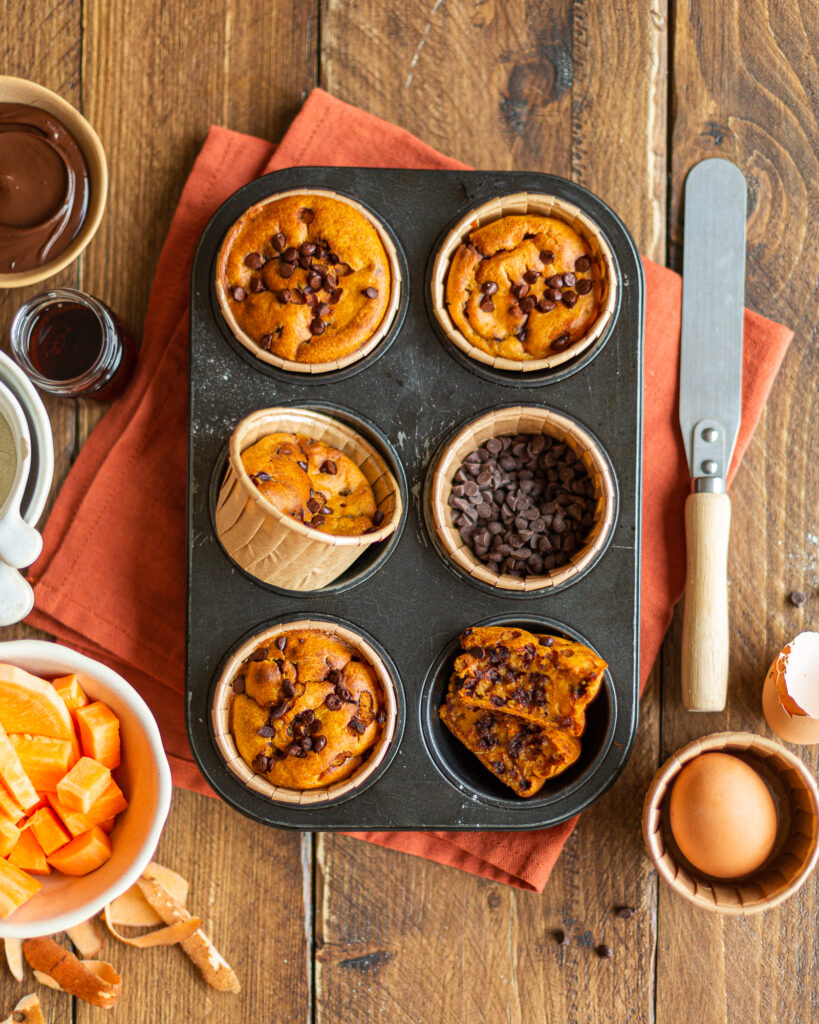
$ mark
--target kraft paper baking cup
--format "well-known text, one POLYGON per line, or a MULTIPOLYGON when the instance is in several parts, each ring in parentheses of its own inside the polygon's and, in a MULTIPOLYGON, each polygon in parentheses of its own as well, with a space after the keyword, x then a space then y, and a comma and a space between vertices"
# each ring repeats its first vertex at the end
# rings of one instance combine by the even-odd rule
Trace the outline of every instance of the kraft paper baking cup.
POLYGON ((211 709, 211 726, 214 743, 227 769, 246 787, 274 801, 302 806, 321 805, 350 795, 361 789, 375 774, 384 761, 395 737, 398 718, 398 706, 395 682, 383 658, 363 636, 343 624, 319 620, 298 620, 278 624, 255 635, 230 654, 216 684, 211 709), (374 669, 383 693, 386 718, 379 740, 359 769, 350 777, 323 789, 297 790, 273 785, 262 775, 255 773, 240 755, 230 730, 230 711, 233 694, 232 682, 247 657, 262 643, 274 640, 277 636, 297 630, 317 630, 342 640, 360 654, 374 669))
POLYGON ((466 424, 446 446, 434 467, 428 494, 428 510, 437 542, 447 557, 464 573, 476 581, 503 590, 533 593, 555 587, 576 579, 589 568, 607 545, 616 517, 616 486, 610 463, 597 442, 581 425, 567 416, 543 406, 510 406, 489 412, 466 424), (541 434, 555 438, 571 447, 587 471, 592 482, 596 501, 593 519, 585 545, 573 553, 566 565, 541 574, 521 578, 493 572, 491 568, 479 561, 453 524, 449 502, 454 477, 466 457, 491 438, 518 434, 541 434))
POLYGON ((608 243, 598 227, 579 207, 554 196, 528 192, 495 197, 471 210, 447 233, 434 259, 431 276, 431 295, 433 312, 444 334, 455 346, 472 359, 494 369, 518 372, 531 372, 551 369, 577 357, 602 337, 613 320, 618 286, 613 256, 608 243), (586 243, 588 253, 601 271, 602 292, 599 315, 586 333, 567 348, 541 359, 514 360, 502 357, 495 357, 471 344, 453 322, 446 305, 446 283, 452 259, 457 249, 469 240, 470 233, 481 226, 511 215, 522 215, 527 213, 559 219, 574 228, 586 243))
POLYGON ((746 732, 728 732, 710 735, 694 741, 675 753, 655 775, 645 799, 642 826, 646 849, 660 876, 683 898, 703 909, 731 915, 749 915, 771 909, 795 893, 812 873, 819 858, 819 787, 812 773, 795 755, 773 740, 746 732), (711 879, 693 869, 677 850, 668 822, 667 799, 677 775, 684 765, 703 753, 714 751, 736 754, 755 768, 767 782, 777 804, 779 826, 776 844, 769 859, 756 873, 738 880, 711 879))
POLYGON ((234 562, 257 579, 285 590, 316 591, 336 580, 370 545, 383 541, 397 529, 402 516, 403 504, 398 483, 382 453, 350 426, 318 411, 286 407, 275 407, 254 412, 239 423, 230 438, 227 471, 219 494, 214 517, 217 535, 225 551, 234 562), (263 437, 278 432, 302 434, 336 448, 358 465, 374 492, 377 507, 384 513, 384 521, 378 529, 357 536, 335 535, 313 529, 285 514, 264 498, 244 469, 240 454, 263 437))
POLYGON ((229 230, 222 243, 217 260, 215 286, 218 303, 222 315, 235 338, 258 359, 281 370, 298 373, 321 374, 343 369, 361 360, 373 352, 389 333, 400 303, 403 280, 400 263, 394 242, 379 220, 366 208, 351 198, 329 189, 293 189, 274 194, 248 208, 229 230), (222 273, 223 261, 234 232, 248 213, 272 202, 293 195, 330 197, 346 204, 359 212, 375 227, 388 258, 390 267, 390 299, 383 318, 376 330, 358 349, 339 359, 320 363, 309 363, 283 359, 264 349, 241 328, 233 314, 227 296, 222 273))

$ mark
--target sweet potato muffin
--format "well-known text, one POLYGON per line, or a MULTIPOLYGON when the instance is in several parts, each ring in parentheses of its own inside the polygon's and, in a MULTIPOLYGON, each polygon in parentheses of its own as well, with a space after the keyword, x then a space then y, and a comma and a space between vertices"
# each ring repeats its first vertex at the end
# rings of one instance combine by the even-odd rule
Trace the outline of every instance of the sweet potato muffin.
POLYGON ((280 511, 322 532, 337 535, 358 535, 379 528, 385 515, 377 509, 373 490, 358 466, 339 450, 305 436, 288 433, 275 433, 262 438, 241 454, 243 467, 262 495, 280 511))
POLYGON ((585 728, 585 709, 598 693, 607 664, 593 651, 580 643, 548 635, 536 635, 522 629, 505 627, 484 627, 465 630, 460 640, 465 652, 456 658, 457 695, 461 701, 471 706, 500 711, 527 719, 545 727, 557 727, 573 736, 580 736, 585 728))
POLYGON ((241 332, 256 346, 285 360, 308 364, 318 364, 339 360, 357 351, 373 336, 385 316, 393 283, 389 259, 375 226, 355 207, 331 196, 301 194, 276 198, 254 205, 230 228, 220 250, 217 266, 217 288, 223 308, 229 312, 241 332))
POLYGON ((603 295, 600 263, 592 257, 582 236, 564 221, 551 217, 527 214, 506 216, 474 230, 453 255, 446 283, 446 304, 452 320, 467 341, 490 356, 517 361, 542 359, 564 350, 585 336, 599 315, 603 295))
POLYGON ((450 684, 445 703, 440 709, 440 717, 449 730, 497 777, 522 797, 531 797, 541 789, 546 780, 564 771, 578 759, 581 750, 580 741, 565 732, 543 726, 509 714, 465 705, 456 695, 456 682, 454 678, 450 684))
POLYGON ((230 714, 230 729, 241 757, 258 774, 265 776, 273 785, 298 790, 323 788, 352 776, 378 742, 386 716, 383 694, 374 669, 347 643, 318 629, 291 630, 261 644, 244 662, 233 681, 233 697, 230 714))

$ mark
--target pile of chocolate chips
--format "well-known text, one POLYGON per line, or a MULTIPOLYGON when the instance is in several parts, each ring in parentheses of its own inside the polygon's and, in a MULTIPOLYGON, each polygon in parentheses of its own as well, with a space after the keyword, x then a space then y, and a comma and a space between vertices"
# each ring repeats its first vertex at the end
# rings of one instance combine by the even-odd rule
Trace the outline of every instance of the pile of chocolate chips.
POLYGON ((543 434, 521 434, 493 438, 467 456, 455 475, 449 500, 453 524, 478 560, 494 572, 522 578, 543 573, 566 564, 573 553, 584 546, 593 525, 596 502, 592 481, 581 461, 569 445, 543 434))
MULTIPOLYGON (((304 242, 298 247, 288 246, 286 236, 280 232, 271 237, 272 253, 251 252, 245 256, 244 263, 250 270, 259 270, 269 261, 277 258, 279 276, 289 279, 299 267, 306 272, 306 282, 302 287, 279 289, 274 293, 280 304, 310 305, 314 314, 308 329, 314 337, 323 334, 327 325, 326 318, 343 294, 343 288, 339 286, 339 278, 353 274, 353 268, 334 253, 326 241, 304 242)), ((247 298, 248 290, 238 285, 229 289, 234 301, 241 302, 247 298)), ((248 285, 250 292, 257 293, 267 289, 261 277, 252 277, 248 285)), ((302 222, 309 224, 314 220, 314 212, 306 207, 299 212, 302 222)), ((266 334, 258 341, 262 347, 270 350, 275 339, 274 334, 266 334)), ((370 299, 377 298, 378 290, 371 286, 361 290, 361 294, 370 299)))

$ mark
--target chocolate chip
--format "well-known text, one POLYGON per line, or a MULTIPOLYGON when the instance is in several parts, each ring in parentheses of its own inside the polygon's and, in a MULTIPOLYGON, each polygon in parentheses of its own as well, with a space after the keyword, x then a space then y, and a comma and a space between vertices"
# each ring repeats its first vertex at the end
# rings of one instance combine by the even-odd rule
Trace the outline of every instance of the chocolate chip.
POLYGON ((334 288, 330 294, 327 301, 332 305, 337 304, 341 297, 343 289, 339 288, 334 288))
POLYGON ((510 290, 512 295, 519 299, 521 299, 527 295, 530 290, 528 284, 522 283, 512 287, 510 290))
POLYGON ((631 919, 635 914, 635 908, 628 906, 619 906, 615 912, 617 917, 626 920, 631 919))
POLYGON ((319 290, 322 286, 322 281, 321 277, 316 274, 311 274, 308 280, 308 284, 310 288, 314 291, 319 290))
POLYGON ((271 738, 274 734, 274 730, 270 725, 265 725, 257 729, 257 734, 261 737, 266 738, 271 738))
POLYGON ((245 675, 240 674, 233 678, 232 686, 234 693, 240 694, 245 692, 245 675))
POLYGON ((561 291, 557 288, 550 287, 545 289, 544 296, 548 299, 555 303, 561 299, 562 295, 561 291))
POLYGON ((563 351, 568 347, 571 341, 569 333, 564 332, 559 335, 552 341, 551 345, 552 351, 563 351))
POLYGON ((540 275, 538 271, 532 270, 527 270, 523 275, 524 281, 531 285, 535 283, 538 279, 540 275))
POLYGON ((562 302, 569 308, 573 308, 576 304, 578 300, 578 296, 577 293, 571 290, 565 290, 562 295, 562 302))
POLYGON ((350 729, 359 735, 363 735, 366 730, 366 725, 355 716, 348 721, 348 728, 350 729))
POLYGON ((298 258, 298 265, 304 269, 309 270, 312 265, 312 259, 310 256, 300 255, 298 258))
POLYGON ((245 256, 244 262, 247 267, 255 270, 260 269, 263 265, 264 261, 261 255, 257 252, 252 252, 245 256))
POLYGON ((483 311, 487 313, 491 313, 495 310, 495 306, 491 299, 487 297, 484 297, 479 304, 479 308, 483 311))
POLYGON ((299 246, 299 254, 303 256, 312 256, 316 251, 317 246, 313 243, 308 241, 303 243, 299 246))
POLYGON ((585 295, 591 292, 593 285, 591 279, 581 279, 576 282, 575 289, 579 296, 585 295))
POLYGON ((537 303, 537 309, 542 313, 546 313, 554 310, 556 303, 552 300, 545 298, 541 298, 537 303))
POLYGON ((372 517, 373 524, 376 526, 380 526, 384 520, 385 516, 384 512, 379 509, 376 509, 372 517))
POLYGON ((282 717, 288 709, 288 703, 285 699, 272 707, 270 711, 270 719, 277 719, 282 717))
POLYGON ((481 290, 485 295, 490 296, 494 294, 498 291, 498 284, 494 281, 486 281, 481 285, 481 290))
POLYGON ((611 959, 613 956, 613 951, 609 945, 605 944, 601 944, 596 947, 597 954, 600 958, 607 959, 611 959))
POLYGON ((264 773, 268 771, 269 767, 269 760, 264 754, 258 754, 253 760, 252 767, 256 773, 264 773))
POLYGON ((269 651, 263 647, 256 650, 246 659, 251 662, 261 662, 267 660, 269 651))
POLYGON ((238 302, 241 302, 245 300, 247 296, 245 289, 240 286, 235 286, 231 289, 231 293, 234 300, 238 302))
POLYGON ((806 595, 800 591, 794 591, 789 594, 789 599, 792 605, 799 607, 806 603, 806 595))
POLYGON ((279 268, 279 273, 281 277, 285 278, 289 278, 294 272, 294 265, 290 263, 282 263, 279 268))
POLYGON ((337 467, 335 463, 331 460, 326 460, 322 462, 319 468, 321 473, 323 473, 331 475, 335 475, 337 472, 337 467))
POLYGON ((370 286, 369 287, 362 289, 362 294, 369 299, 375 299, 378 295, 378 291, 374 287, 370 286))
POLYGON ((299 253, 297 249, 291 246, 287 248, 282 252, 281 257, 282 261, 289 263, 294 264, 298 261, 299 253))
POLYGON ((346 263, 339 263, 337 267, 337 272, 339 276, 347 276, 353 273, 352 267, 346 263))
POLYGON ((337 694, 331 693, 326 696, 325 703, 328 709, 332 711, 340 709, 342 705, 342 701, 337 694))
POLYGON ((536 303, 534 296, 528 295, 520 301, 520 308, 523 313, 528 314, 534 310, 536 303))
POLYGON ((319 753, 327 746, 327 738, 323 735, 314 735, 312 743, 314 752, 319 753))
POLYGON ((311 497, 306 504, 308 509, 312 513, 318 513, 320 509, 320 503, 311 497))
POLYGON ((286 239, 284 233, 278 232, 272 237, 271 242, 272 246, 277 252, 281 253, 284 251, 286 244, 286 239))
POLYGON ((309 208, 302 208, 300 211, 300 218, 304 223, 309 224, 313 222, 315 218, 314 211, 309 208))
POLYGON ((330 306, 326 303, 322 303, 317 305, 315 311, 316 311, 316 315, 320 317, 329 315, 330 310, 330 306))
POLYGON ((309 525, 317 528, 325 524, 325 517, 319 514, 313 516, 311 520, 309 525))
POLYGON ((322 334, 326 328, 326 323, 317 317, 311 321, 309 327, 310 331, 314 336, 322 334))
POLYGON ((576 271, 581 272, 587 272, 591 266, 591 258, 587 255, 583 255, 576 260, 574 266, 576 271))
POLYGON ((308 751, 313 748, 313 740, 310 736, 306 736, 300 740, 300 745, 303 750, 308 751))
POLYGON ((577 279, 575 273, 568 272, 563 274, 564 284, 570 288, 575 286, 577 279))
POLYGON ((307 300, 304 292, 300 289, 296 289, 291 292, 290 302, 294 304, 301 305, 305 304, 307 300))
POLYGON ((291 296, 291 290, 287 289, 283 289, 276 292, 276 297, 279 302, 284 305, 288 304, 290 300, 291 296))
POLYGON ((554 260, 554 253, 548 250, 544 250, 539 253, 539 258, 541 262, 545 264, 551 264, 554 260))

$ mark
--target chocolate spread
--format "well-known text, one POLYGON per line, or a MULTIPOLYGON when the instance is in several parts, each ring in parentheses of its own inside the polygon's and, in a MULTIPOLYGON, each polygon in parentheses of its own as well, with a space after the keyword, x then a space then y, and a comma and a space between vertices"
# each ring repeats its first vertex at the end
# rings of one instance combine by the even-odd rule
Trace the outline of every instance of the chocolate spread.
POLYGON ((86 161, 75 139, 54 115, 34 106, 0 102, 0 273, 12 273, 34 269, 56 258, 66 249, 79 230, 86 216, 90 190, 90 179, 86 161))

